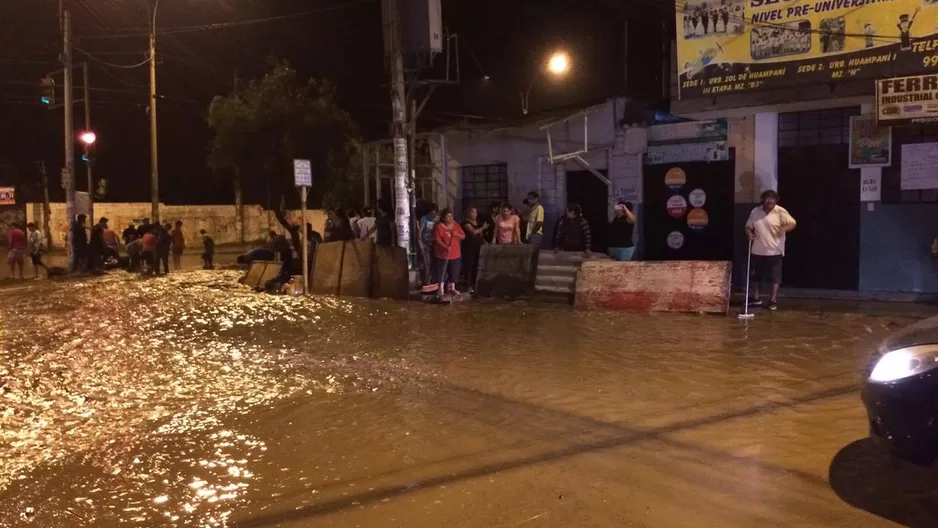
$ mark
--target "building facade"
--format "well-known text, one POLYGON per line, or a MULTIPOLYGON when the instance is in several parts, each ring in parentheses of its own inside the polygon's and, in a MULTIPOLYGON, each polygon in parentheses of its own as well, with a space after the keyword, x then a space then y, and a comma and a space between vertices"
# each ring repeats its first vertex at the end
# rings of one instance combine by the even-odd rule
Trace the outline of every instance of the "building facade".
MULTIPOLYGON (((938 151, 938 127, 930 123, 882 128, 889 152, 887 162, 860 167, 850 159, 857 154, 857 143, 851 144, 851 125, 860 116, 877 119, 876 79, 921 73, 928 69, 928 48, 936 43, 934 21, 938 15, 938 5, 902 0, 840 11, 837 3, 818 3, 827 11, 802 15, 803 20, 784 22, 792 13, 766 2, 725 0, 719 5, 691 1, 678 9, 671 112, 692 119, 728 119, 730 148, 734 151, 735 219, 735 262, 743 264, 747 248, 742 233, 746 218, 764 189, 778 190, 782 203, 798 221, 798 228, 788 238, 784 275, 785 288, 823 295, 902 299, 929 297, 938 294, 938 267, 930 250, 938 231, 938 183, 910 186, 903 175, 914 160, 901 158, 908 145, 933 144, 938 151), (781 17, 782 25, 773 28, 759 22, 766 12, 781 17), (896 37, 879 36, 875 28, 900 27, 896 37), (837 29, 844 26, 861 28, 859 32, 837 29), (729 9, 729 24, 723 17, 722 8, 729 9)), ((736 265, 736 283, 743 283, 742 266, 736 265)))

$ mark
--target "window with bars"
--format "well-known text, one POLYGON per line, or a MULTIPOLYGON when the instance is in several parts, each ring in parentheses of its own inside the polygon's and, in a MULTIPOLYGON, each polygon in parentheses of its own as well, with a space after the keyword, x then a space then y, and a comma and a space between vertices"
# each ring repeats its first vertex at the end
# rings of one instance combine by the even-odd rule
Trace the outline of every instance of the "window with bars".
POLYGON ((892 151, 891 166, 882 169, 881 193, 881 201, 885 204, 905 204, 938 203, 938 189, 908 190, 901 190, 901 179, 902 145, 906 144, 927 143, 938 143, 938 125, 934 124, 892 127, 892 151))
POLYGON ((491 201, 508 202, 508 179, 507 164, 492 164, 489 165, 464 166, 461 170, 462 194, 462 202, 463 210, 473 207, 486 211, 491 201))
POLYGON ((849 145, 850 117, 862 114, 860 107, 849 107, 834 109, 787 113, 780 113, 778 117, 778 142, 779 148, 787 148, 826 145, 849 145))

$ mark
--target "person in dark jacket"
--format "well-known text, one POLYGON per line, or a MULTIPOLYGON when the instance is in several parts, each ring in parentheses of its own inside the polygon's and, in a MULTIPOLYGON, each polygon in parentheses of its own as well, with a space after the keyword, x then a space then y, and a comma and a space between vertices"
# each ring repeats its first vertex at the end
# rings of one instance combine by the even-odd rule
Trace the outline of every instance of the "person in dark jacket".
POLYGON ((123 231, 122 236, 125 246, 136 240, 140 238, 139 234, 137 230, 131 222, 127 228, 123 231))
POLYGON ((89 271, 99 272, 103 270, 103 254, 105 250, 104 233, 107 223, 107 218, 101 218, 99 221, 91 230, 90 240, 88 244, 88 265, 89 271))
POLYGON ((156 253, 156 263, 155 268, 156 274, 159 274, 161 265, 165 274, 169 274, 169 266, 170 254, 172 246, 172 236, 171 231, 172 227, 168 222, 165 226, 157 224, 154 226, 156 231, 157 240, 156 253))
POLYGON ((265 283, 264 288, 268 291, 279 291, 283 285, 290 281, 292 277, 293 263, 293 247, 286 237, 278 234, 274 231, 270 231, 271 247, 278 255, 281 261, 281 267, 277 276, 265 283))
POLYGON ((86 270, 89 264, 88 259, 88 235, 85 229, 86 215, 79 214, 72 226, 70 235, 73 237, 73 248, 75 252, 75 264, 76 270, 86 270))
POLYGON ((378 204, 378 215, 375 222, 375 242, 377 245, 392 246, 396 243, 396 236, 394 219, 390 212, 391 208, 390 204, 378 204))
POLYGON ((632 211, 633 207, 629 202, 620 201, 615 207, 615 215, 609 226, 609 255, 614 259, 618 261, 629 261, 633 259, 634 249, 633 235, 636 218, 632 211))
POLYGON ((203 265, 203 269, 209 270, 210 269, 214 269, 214 260, 215 246, 213 238, 209 235, 205 229, 201 229, 200 234, 202 239, 204 251, 202 255, 203 265))
POLYGON ((572 203, 567 206, 564 214, 556 224, 554 236, 554 243, 555 251, 583 252, 589 255, 591 251, 591 233, 589 225, 585 218, 583 217, 581 208, 578 204, 572 203))

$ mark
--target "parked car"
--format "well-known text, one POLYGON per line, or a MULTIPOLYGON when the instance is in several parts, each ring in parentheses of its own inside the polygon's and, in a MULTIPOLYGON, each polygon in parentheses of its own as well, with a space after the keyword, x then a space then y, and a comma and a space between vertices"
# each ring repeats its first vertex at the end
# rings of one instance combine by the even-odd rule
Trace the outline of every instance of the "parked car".
POLYGON ((869 418, 870 437, 890 453, 898 458, 920 465, 930 465, 938 456, 938 316, 919 322, 893 334, 885 339, 874 353, 868 366, 861 396, 869 418))

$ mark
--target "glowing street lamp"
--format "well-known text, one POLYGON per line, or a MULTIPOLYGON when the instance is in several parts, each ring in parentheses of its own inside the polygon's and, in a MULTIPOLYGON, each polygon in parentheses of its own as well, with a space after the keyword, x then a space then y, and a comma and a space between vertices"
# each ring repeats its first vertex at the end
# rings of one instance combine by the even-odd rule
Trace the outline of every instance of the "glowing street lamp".
MULTIPOLYGON (((571 67, 571 63, 568 53, 559 51, 552 54, 546 61, 546 72, 555 77, 561 77, 567 74, 571 67)), ((530 92, 538 78, 536 75, 531 81, 524 92, 519 92, 521 97, 523 115, 528 115, 529 107, 530 92)))
POLYGON ((96 133, 89 131, 87 131, 82 133, 79 137, 80 141, 87 146, 90 146, 95 143, 96 139, 96 133))
POLYGON ((567 73, 570 67, 568 55, 564 52, 558 52, 551 56, 548 62, 548 71, 555 75, 563 75, 567 73))

